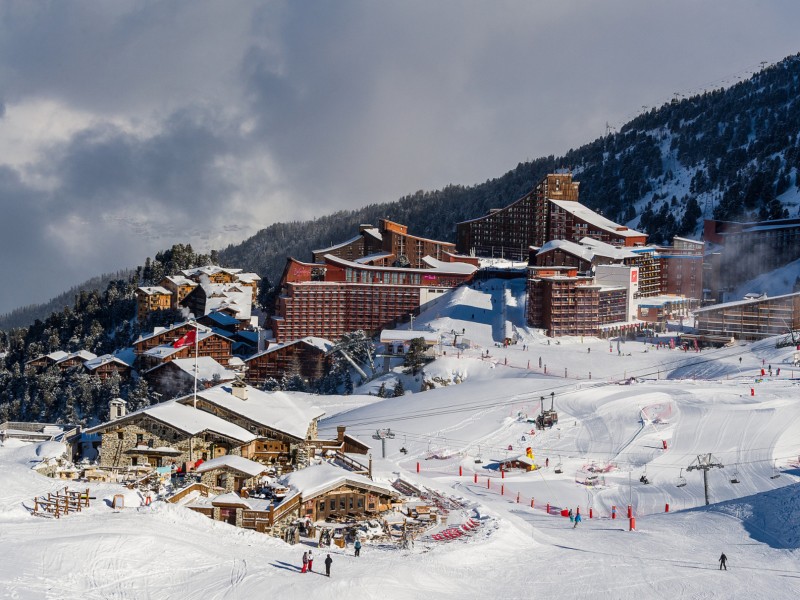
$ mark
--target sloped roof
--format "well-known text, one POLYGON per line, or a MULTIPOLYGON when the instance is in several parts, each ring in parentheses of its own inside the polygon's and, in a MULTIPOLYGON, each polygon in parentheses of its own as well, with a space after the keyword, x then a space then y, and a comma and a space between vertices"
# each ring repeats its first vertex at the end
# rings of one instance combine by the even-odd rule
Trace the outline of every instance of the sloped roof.
POLYGON ((357 474, 325 462, 318 465, 314 465, 282 476, 279 481, 294 491, 301 494, 303 502, 320 494, 346 484, 368 489, 394 496, 398 493, 389 485, 373 481, 363 475, 357 474))
POLYGON ((575 201, 567 200, 557 200, 549 199, 549 202, 580 219, 600 229, 621 237, 646 237, 646 234, 623 226, 616 223, 585 206, 575 201))
POLYGON ((224 455, 205 462, 196 468, 196 472, 201 473, 223 467, 226 467, 244 473, 252 477, 258 476, 268 468, 265 465, 237 455, 224 455))
POLYGON ((303 338, 298 339, 279 344, 271 344, 267 349, 252 356, 246 359, 247 362, 256 358, 299 343, 304 343, 314 347, 326 353, 331 351, 335 345, 333 342, 324 338, 312 336, 308 336, 303 338))
MULTIPOLYGON (((218 375, 221 381, 230 381, 236 378, 236 373, 226 368, 213 358, 208 356, 201 356, 196 358, 198 380, 207 381, 213 380, 214 376, 218 375)), ((175 359, 169 362, 158 365, 147 371, 147 373, 151 373, 170 364, 193 377, 195 373, 195 358, 185 358, 175 359)))
POLYGON ((130 367, 127 363, 114 355, 110 354, 104 354, 106 355, 99 356, 93 359, 88 360, 84 363, 84 367, 90 370, 94 370, 106 364, 114 362, 126 367, 130 367))
POLYGON ((87 429, 84 433, 91 433, 104 430, 110 426, 114 426, 137 419, 142 416, 148 416, 187 434, 194 436, 205 431, 213 432, 242 443, 253 441, 257 436, 241 427, 205 411, 170 400, 126 415, 118 419, 87 429))
POLYGON ((145 287, 144 286, 137 288, 137 290, 147 295, 171 295, 172 292, 163 287, 159 286, 149 286, 145 287))
MULTIPOLYGON (((305 397, 314 397, 310 395, 298 392, 265 392, 247 385, 247 399, 243 400, 233 395, 231 384, 224 384, 200 391, 196 395, 209 403, 260 425, 284 433, 301 440, 305 439, 309 426, 313 420, 324 415, 324 411, 306 402, 305 397)), ((191 403, 193 396, 188 395, 176 400, 181 403, 191 403)))

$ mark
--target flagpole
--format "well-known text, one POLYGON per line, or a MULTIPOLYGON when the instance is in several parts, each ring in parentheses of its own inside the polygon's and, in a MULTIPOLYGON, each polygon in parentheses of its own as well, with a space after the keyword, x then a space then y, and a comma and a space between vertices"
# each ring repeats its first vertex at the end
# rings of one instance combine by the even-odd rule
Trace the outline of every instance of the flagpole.
POLYGON ((194 387, 193 404, 193 408, 196 408, 197 394, 198 365, 199 330, 196 320, 194 324, 195 328, 195 354, 194 377, 194 387))

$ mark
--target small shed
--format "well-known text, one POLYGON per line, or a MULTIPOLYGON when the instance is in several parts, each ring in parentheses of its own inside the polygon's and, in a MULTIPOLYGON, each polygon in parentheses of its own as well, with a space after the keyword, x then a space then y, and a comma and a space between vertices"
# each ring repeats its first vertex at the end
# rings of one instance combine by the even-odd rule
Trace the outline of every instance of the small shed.
POLYGON ((224 489, 226 493, 234 492, 241 493, 242 489, 254 489, 259 477, 269 468, 262 464, 237 455, 225 455, 202 463, 195 471, 201 475, 201 483, 211 488, 219 488, 224 489))
POLYGON ((251 505, 234 492, 230 492, 216 497, 212 500, 213 514, 212 519, 225 522, 235 526, 241 527, 243 520, 243 512, 248 511, 252 509, 251 505))
POLYGON ((500 464, 504 470, 519 469, 526 471, 534 471, 537 467, 537 466, 532 458, 524 454, 504 461, 500 464))

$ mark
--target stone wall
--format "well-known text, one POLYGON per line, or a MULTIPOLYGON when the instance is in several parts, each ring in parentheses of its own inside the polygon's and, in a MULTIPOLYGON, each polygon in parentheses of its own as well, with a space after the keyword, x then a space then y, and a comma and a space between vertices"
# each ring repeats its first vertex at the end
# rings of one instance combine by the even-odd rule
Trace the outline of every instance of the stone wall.
POLYGON ((150 455, 142 453, 132 453, 126 452, 138 446, 167 447, 179 450, 181 454, 162 457, 162 466, 168 465, 173 461, 177 464, 196 461, 205 455, 205 460, 213 459, 212 446, 222 446, 231 454, 240 454, 240 449, 216 439, 203 439, 209 436, 198 436, 192 437, 144 416, 137 421, 121 424, 117 427, 109 426, 108 430, 102 433, 102 443, 100 451, 100 465, 105 468, 134 466, 134 458, 137 465, 149 465, 150 455))

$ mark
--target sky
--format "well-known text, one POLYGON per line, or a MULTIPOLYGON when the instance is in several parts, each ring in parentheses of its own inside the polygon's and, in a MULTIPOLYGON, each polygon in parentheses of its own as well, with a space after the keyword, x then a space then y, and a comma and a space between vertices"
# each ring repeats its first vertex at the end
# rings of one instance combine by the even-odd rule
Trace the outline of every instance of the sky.
POLYGON ((0 312, 44 301, 94 275, 136 265, 175 243, 190 243, 203 252, 243 240, 273 222, 304 219, 455 184, 471 185, 501 175, 522 161, 567 151, 606 133, 606 122, 617 128, 643 110, 682 95, 735 83, 761 67, 800 50, 795 30, 800 4, 787 0, 716 3, 676 0, 664 4, 637 1, 425 1, 181 1, 49 2, 0 0, 0 281, 0 312))

